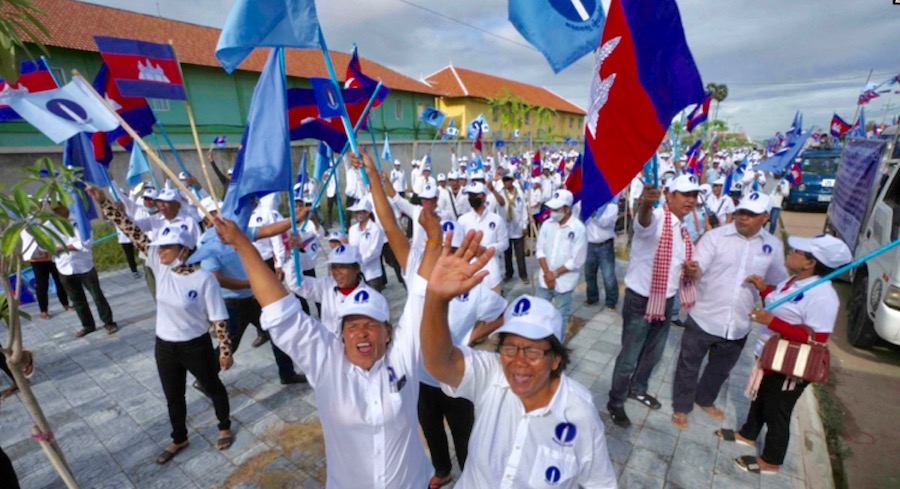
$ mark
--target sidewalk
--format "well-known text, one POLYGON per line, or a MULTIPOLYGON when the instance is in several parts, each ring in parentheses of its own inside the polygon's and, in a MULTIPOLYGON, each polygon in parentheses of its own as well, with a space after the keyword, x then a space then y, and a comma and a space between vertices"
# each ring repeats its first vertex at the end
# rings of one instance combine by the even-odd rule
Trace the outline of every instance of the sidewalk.
MULTIPOLYGON (((155 457, 169 442, 169 422, 153 356, 155 312, 143 279, 133 279, 127 270, 101 274, 101 282, 121 330, 110 337, 102 330, 80 339, 72 335, 79 327, 75 313, 61 313, 55 297, 51 297, 52 320, 23 323, 24 342, 34 352, 37 368, 31 383, 80 486, 84 488, 239 488, 292 487, 315 488, 324 486, 324 459, 313 394, 308 386, 280 386, 270 347, 251 348, 256 332, 248 331, 235 358, 235 367, 221 375, 229 394, 236 442, 227 452, 215 450, 216 422, 210 401, 188 386, 187 391, 190 446, 164 467, 155 464, 155 457)), ((776 476, 756 476, 739 471, 731 460, 753 450, 717 440, 712 432, 721 426, 699 411, 691 413, 689 430, 679 431, 671 426, 671 383, 681 330, 673 326, 664 355, 651 380, 650 390, 664 405, 657 413, 630 401, 625 407, 634 425, 626 431, 610 423, 604 409, 621 333, 621 314, 584 306, 584 284, 575 293, 573 314, 588 321, 568 345, 575 351, 569 374, 592 390, 607 427, 609 450, 623 488, 831 488, 830 467, 812 389, 808 389, 795 410, 790 448, 783 470, 776 476)), ((38 444, 30 439, 31 422, 17 395, 0 404, 0 430, 3 447, 13 462, 23 488, 64 488, 38 444)), ((748 346, 720 396, 719 405, 727 414, 723 427, 734 427, 743 421, 749 402, 742 396, 751 364, 751 350, 748 346)), ((389 270, 390 283, 386 293, 396 317, 406 295, 389 270)), ((511 299, 527 289, 518 284, 505 294, 511 299)), ((24 307, 37 318, 35 304, 24 307)), ((619 262, 619 277, 624 273, 624 263, 619 262)))

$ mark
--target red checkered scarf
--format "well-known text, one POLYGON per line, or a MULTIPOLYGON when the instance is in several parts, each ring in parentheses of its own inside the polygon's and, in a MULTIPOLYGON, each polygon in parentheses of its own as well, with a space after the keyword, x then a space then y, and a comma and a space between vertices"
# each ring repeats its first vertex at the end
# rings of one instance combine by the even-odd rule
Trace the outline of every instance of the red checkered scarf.
MULTIPOLYGON (((669 272, 673 253, 673 236, 672 223, 673 215, 666 204, 664 208, 663 229, 653 263, 650 292, 644 316, 647 321, 658 321, 665 320, 666 308, 666 295, 668 287, 669 272)), ((679 295, 681 308, 688 312, 694 305, 697 297, 696 289, 692 280, 682 271, 679 295)), ((685 250, 685 261, 692 261, 693 246, 687 229, 682 226, 681 232, 685 250)))

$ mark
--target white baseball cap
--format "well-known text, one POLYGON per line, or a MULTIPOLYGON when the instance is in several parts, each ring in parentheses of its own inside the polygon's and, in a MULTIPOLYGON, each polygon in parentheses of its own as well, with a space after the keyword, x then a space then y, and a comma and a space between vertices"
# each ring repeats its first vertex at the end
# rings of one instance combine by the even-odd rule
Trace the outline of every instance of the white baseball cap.
POLYGON ((848 263, 852 260, 852 253, 846 244, 838 238, 826 234, 822 234, 811 238, 792 236, 788 238, 788 243, 793 249, 811 253, 816 260, 827 267, 834 269, 842 266, 848 263))
POLYGON ((514 334, 532 340, 541 340, 554 335, 559 341, 563 342, 563 328, 561 315, 555 307, 547 300, 526 294, 520 296, 510 303, 504 314, 504 324, 492 334, 507 333, 514 334))
POLYGON ((442 222, 441 226, 443 231, 444 238, 446 238, 446 234, 451 231, 454 233, 452 239, 451 243, 451 247, 457 248, 461 245, 465 235, 465 230, 458 226, 458 224, 451 220, 447 220, 442 222))
POLYGON ((179 180, 183 180, 182 181, 187 179, 188 175, 186 172, 182 171, 183 172, 180 172, 178 176, 179 180))
POLYGON ((726 178, 724 177, 720 177, 713 182, 713 185, 716 186, 716 185, 720 186, 725 184, 726 178))
POLYGON ((342 244, 331 251, 326 264, 359 264, 361 261, 358 247, 347 244, 342 244))
POLYGON ((470 182, 465 188, 465 193, 476 194, 486 194, 485 185, 480 182, 470 182))
POLYGON ((329 241, 336 241, 343 242, 344 238, 344 234, 340 231, 333 231, 328 234, 327 239, 329 241))
POLYGON ((430 199, 437 198, 438 194, 438 189, 435 185, 427 184, 423 188, 422 192, 418 194, 420 199, 430 199))
POLYGON ((474 180, 479 179, 483 180, 485 179, 485 175, 484 171, 480 170, 475 170, 477 171, 472 172, 468 175, 469 180, 474 180))
POLYGON ((372 208, 371 204, 368 200, 364 199, 360 199, 353 205, 347 208, 348 211, 353 212, 357 212, 362 211, 371 212, 372 208))
POLYGON ((351 293, 349 297, 342 302, 338 307, 338 315, 342 319, 348 316, 357 315, 368 317, 381 322, 387 322, 390 318, 390 309, 387 300, 378 292, 367 287, 363 287, 351 293))
POLYGON ((159 230, 157 237, 151 244, 154 246, 173 245, 180 245, 191 249, 195 248, 195 241, 193 235, 185 229, 177 226, 166 226, 159 230))
POLYGON ((402 163, 401 162, 399 159, 395 159, 393 163, 396 166, 401 166, 402 163))
POLYGON ((709 183, 705 183, 705 184, 700 185, 700 193, 705 196, 710 194, 712 190, 712 188, 710 184, 709 183))
POLYGON ((228 176, 231 176, 233 173, 233 169, 231 168, 229 168, 226 173, 227 173, 228 176))
POLYGON ((217 202, 213 197, 208 196, 201 200, 201 205, 210 213, 218 211, 222 204, 221 202, 217 202), (217 207, 218 203, 218 209, 217 207))
POLYGON ((161 201, 178 202, 180 201, 176 190, 167 188, 160 191, 155 199, 161 201))
POLYGON ((770 199, 768 195, 758 192, 751 192, 743 197, 736 208, 736 210, 746 210, 755 214, 762 214, 770 212, 770 199))
POLYGON ((431 165, 426 163, 427 164, 424 164, 422 169, 423 173, 425 171, 431 172, 432 170, 431 165))
POLYGON ((455 170, 451 170, 447 173, 446 178, 449 180, 456 180, 460 178, 460 173, 455 170))
POLYGON ((438 173, 436 180, 438 182, 444 182, 447 180, 447 176, 443 173, 438 173))
POLYGON ((156 190, 152 188, 147 188, 149 189, 145 189, 142 195, 143 198, 156 199, 158 195, 156 190))
POLYGON ((682 174, 673 179, 670 185, 670 191, 675 192, 683 193, 696 192, 700 191, 699 183, 696 176, 687 174, 682 174))
POLYGON ((571 192, 563 189, 555 191, 551 199, 547 201, 545 205, 552 210, 557 210, 564 206, 572 206, 573 202, 573 196, 571 192))
POLYGON ((293 187, 293 199, 294 201, 298 201, 302 200, 303 196, 303 184, 301 183, 296 183, 293 187))

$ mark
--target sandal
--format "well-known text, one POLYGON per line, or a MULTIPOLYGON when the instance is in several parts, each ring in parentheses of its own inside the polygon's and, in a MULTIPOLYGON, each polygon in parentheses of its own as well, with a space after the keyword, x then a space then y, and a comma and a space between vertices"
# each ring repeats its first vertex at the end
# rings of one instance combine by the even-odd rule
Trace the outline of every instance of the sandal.
POLYGON ((118 329, 117 325, 113 324, 109 325, 105 325, 105 329, 108 335, 115 334, 118 330, 118 329))
POLYGON ((436 475, 432 477, 428 485, 428 489, 438 489, 452 482, 453 478, 451 474, 446 475, 448 476, 443 477, 439 477, 436 475))
POLYGON ((156 460, 157 464, 163 465, 169 462, 173 458, 181 451, 189 445, 189 441, 186 441, 181 445, 172 444, 175 445, 175 450, 173 451, 168 448, 162 451, 156 460))
POLYGON ((683 430, 688 429, 688 420, 687 413, 676 412, 672 415, 671 419, 672 425, 678 429, 683 430))
POLYGON ((232 446, 234 439, 233 435, 228 430, 228 434, 224 436, 220 436, 217 441, 217 448, 220 450, 226 450, 232 446))
POLYGON ((661 403, 655 398, 647 394, 641 394, 629 393, 628 398, 635 400, 654 410, 657 410, 661 408, 661 403))
POLYGON ((735 463, 741 470, 752 473, 759 474, 776 474, 779 470, 767 469, 763 469, 756 456, 742 456, 735 459, 735 463))
POLYGON ((74 333, 75 337, 83 337, 87 335, 96 331, 96 328, 82 328, 74 333))
POLYGON ((756 446, 752 443, 750 443, 741 438, 737 438, 737 434, 734 430, 728 429, 719 429, 714 432, 714 435, 718 438, 723 441, 734 442, 738 444, 750 447, 756 446))

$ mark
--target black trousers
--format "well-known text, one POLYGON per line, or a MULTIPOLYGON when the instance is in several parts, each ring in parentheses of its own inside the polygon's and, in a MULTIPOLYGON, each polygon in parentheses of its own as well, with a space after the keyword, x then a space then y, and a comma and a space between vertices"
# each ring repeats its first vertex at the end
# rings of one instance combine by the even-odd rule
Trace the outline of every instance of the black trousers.
POLYGON ((219 367, 217 353, 208 334, 204 334, 197 338, 182 342, 171 342, 156 338, 155 353, 158 372, 166 399, 172 431, 171 436, 174 443, 179 444, 187 440, 186 413, 186 402, 185 398, 187 371, 193 375, 211 398, 218 421, 218 430, 228 430, 231 426, 229 401, 226 389, 218 376, 219 367))
POLYGON ((60 274, 60 279, 69 297, 83 327, 89 330, 95 329, 96 325, 87 300, 85 289, 91 294, 98 311, 101 320, 105 326, 114 326, 112 311, 101 289, 96 268, 92 269, 86 273, 69 275, 60 274))
POLYGON ((0 487, 7 489, 20 489, 16 473, 10 459, 0 447, 0 487))
POLYGON ((673 385, 673 411, 683 413, 690 413, 695 403, 703 407, 713 406, 722 386, 739 358, 748 337, 730 340, 707 333, 688 315, 682 337, 673 385), (703 360, 708 354, 709 360, 698 381, 698 377, 703 360))
MULTIPOLYGON (((295 295, 300 300, 302 309, 307 315, 311 315, 311 309, 306 299, 299 296, 295 295)), ((313 269, 302 271, 303 276, 316 277, 316 272, 314 268, 313 269)), ((321 318, 321 303, 315 303, 316 309, 319 316, 321 318)))
POLYGON ((119 243, 122 249, 130 270, 133 274, 137 272, 137 266, 135 258, 135 249, 133 243, 129 242, 127 243, 119 243))
POLYGON ((64 287, 61 282, 60 276, 56 267, 52 261, 34 261, 30 263, 35 276, 35 280, 36 298, 39 306, 39 310, 43 313, 48 312, 49 300, 49 279, 52 277, 56 286, 56 292, 59 302, 66 309, 69 305, 68 296, 64 287))
POLYGON ((790 420, 793 408, 808 383, 804 382, 797 382, 793 390, 782 390, 786 379, 784 375, 773 373, 766 373, 762 379, 756 399, 751 404, 746 421, 740 431, 740 435, 750 440, 756 440, 763 426, 768 426, 763 451, 761 455, 762 460, 770 464, 782 465, 786 454, 790 438, 790 420))
MULTIPOLYGON (((382 266, 383 272, 385 263, 392 268, 399 282, 405 286, 402 272, 402 268, 392 249, 388 243, 385 243, 382 252, 382 266)), ((388 276, 384 273, 385 278, 388 276)))
POLYGON ((459 465, 462 470, 466 461, 470 436, 474 422, 474 406, 469 400, 449 397, 439 389, 420 382, 420 393, 418 401, 418 418, 431 455, 432 463, 437 477, 444 477, 450 474, 452 466, 444 424, 445 419, 450 428, 459 465))
POLYGON ((513 265, 512 256, 514 252, 516 256, 516 263, 519 272, 519 276, 522 280, 526 280, 528 276, 527 272, 525 256, 525 238, 509 238, 509 247, 504 251, 505 267, 505 278, 510 279, 513 277, 513 265))

